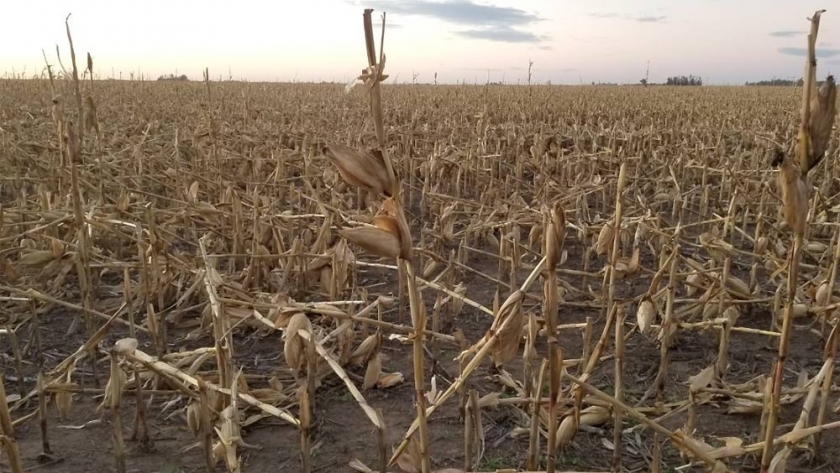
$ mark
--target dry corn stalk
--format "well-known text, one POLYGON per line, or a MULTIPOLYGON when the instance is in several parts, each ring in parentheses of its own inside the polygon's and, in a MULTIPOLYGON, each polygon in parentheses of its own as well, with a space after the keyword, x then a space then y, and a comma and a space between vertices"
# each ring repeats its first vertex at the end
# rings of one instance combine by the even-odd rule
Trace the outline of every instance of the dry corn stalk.
MULTIPOLYGON (((777 358, 773 370, 773 381, 770 401, 766 407, 766 423, 764 435, 765 444, 763 449, 761 462, 762 470, 766 471, 772 466, 778 469, 778 460, 774 464, 773 443, 782 388, 784 369, 789 350, 789 339, 799 275, 801 254, 808 216, 808 206, 807 189, 804 181, 807 173, 815 163, 814 159, 822 159, 813 153, 815 143, 823 146, 827 144, 830 130, 811 130, 812 116, 811 103, 813 91, 816 60, 815 47, 820 17, 822 9, 811 18, 811 30, 808 36, 808 55, 804 80, 803 105, 800 128, 796 150, 799 155, 799 173, 794 164, 783 156, 776 155, 774 162, 781 160, 780 182, 782 189, 785 216, 788 223, 794 230, 794 240, 790 254, 787 287, 787 299, 781 332, 777 358), (813 131, 824 134, 814 136, 813 131)), ((816 111, 818 115, 831 111, 832 115, 830 119, 833 124, 833 105, 816 111)), ((830 94, 835 98, 837 92, 830 94)))
POLYGON ((4 383, 0 382, 0 428, 2 429, 3 437, 2 444, 7 456, 12 473, 23 473, 23 468, 19 448, 15 438, 13 424, 8 406, 8 401, 6 395, 4 383))
MULTIPOLYGON (((122 432, 121 411, 121 403, 122 391, 126 381, 125 373, 120 369, 118 356, 122 348, 119 344, 112 349, 110 355, 111 365, 110 376, 106 390, 106 401, 112 411, 112 419, 114 432, 113 441, 113 450, 117 473, 126 473, 125 454, 125 449, 122 432)), ((128 348, 123 354, 128 354, 133 352, 136 347, 136 339, 132 347, 128 348)))
POLYGON ((801 114, 802 119, 796 144, 796 151, 803 177, 822 160, 830 142, 836 113, 836 84, 833 76, 829 75, 822 85, 817 90, 816 75, 816 54, 815 50, 821 14, 826 10, 817 10, 811 18, 811 29, 807 39, 808 55, 803 79, 805 84, 802 103, 801 114))

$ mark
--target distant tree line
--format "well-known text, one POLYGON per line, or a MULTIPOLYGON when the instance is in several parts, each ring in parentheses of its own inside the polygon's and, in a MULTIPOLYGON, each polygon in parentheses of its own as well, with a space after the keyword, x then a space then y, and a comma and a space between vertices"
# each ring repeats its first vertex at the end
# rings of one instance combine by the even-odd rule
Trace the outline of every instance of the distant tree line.
POLYGON ((702 86, 703 84, 702 78, 698 76, 690 75, 687 76, 683 75, 681 76, 674 76, 668 77, 664 83, 660 84, 649 82, 648 78, 646 77, 639 80, 639 84, 645 87, 652 85, 684 86, 702 86))
POLYGON ((678 76, 668 77, 666 81, 665 85, 682 86, 702 86, 703 84, 701 77, 691 75, 687 76, 681 75, 683 76, 678 76))
POLYGON ((163 75, 159 76, 157 80, 160 81, 189 81, 189 79, 186 74, 177 75, 173 74, 169 74, 167 75, 163 75))
POLYGON ((804 82, 802 78, 795 80, 774 78, 773 79, 754 82, 746 82, 745 85, 748 86, 803 86, 804 82))
MULTIPOLYGON (((770 80, 765 80, 754 82, 746 82, 745 85, 748 86, 791 86, 802 87, 804 83, 803 77, 796 80, 774 78, 770 80)), ((816 80, 817 86, 822 86, 824 81, 816 80)))

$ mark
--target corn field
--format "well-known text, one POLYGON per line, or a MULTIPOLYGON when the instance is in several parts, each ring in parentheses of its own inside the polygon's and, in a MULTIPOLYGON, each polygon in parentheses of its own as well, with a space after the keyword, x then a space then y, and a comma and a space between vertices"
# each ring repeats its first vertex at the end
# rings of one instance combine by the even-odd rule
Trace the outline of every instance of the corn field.
MULTIPOLYGON (((255 83, 219 81, 171 82, 92 80, 95 55, 72 50, 72 36, 44 78, 0 80, 0 330, 5 374, 0 405, 4 471, 230 471, 377 472, 840 471, 840 387, 835 380, 840 292, 835 284, 840 256, 840 184, 834 79, 809 66, 804 87, 392 85, 369 11, 364 11, 367 64, 356 85, 255 83)), ((812 56, 820 18, 816 12, 808 44, 812 56)))

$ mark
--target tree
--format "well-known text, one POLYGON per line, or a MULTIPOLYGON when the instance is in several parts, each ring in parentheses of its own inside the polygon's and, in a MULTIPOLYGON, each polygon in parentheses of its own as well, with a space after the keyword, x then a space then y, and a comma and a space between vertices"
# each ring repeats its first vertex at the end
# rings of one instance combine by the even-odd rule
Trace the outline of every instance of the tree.
POLYGON ((698 76, 691 75, 687 76, 683 75, 679 76, 668 77, 666 81, 666 85, 683 86, 702 86, 702 78, 698 76))
POLYGON ((795 80, 774 78, 769 80, 763 80, 755 82, 746 82, 745 85, 748 86, 802 86, 804 83, 802 78, 795 80))
POLYGON ((189 78, 184 74, 177 76, 174 74, 170 74, 166 75, 163 75, 159 76, 157 80, 160 81, 189 81, 189 78))

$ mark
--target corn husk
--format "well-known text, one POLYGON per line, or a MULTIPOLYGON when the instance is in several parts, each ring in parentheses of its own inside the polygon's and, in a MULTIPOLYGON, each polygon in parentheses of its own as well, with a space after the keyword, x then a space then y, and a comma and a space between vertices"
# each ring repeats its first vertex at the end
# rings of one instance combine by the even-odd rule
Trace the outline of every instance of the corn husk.
POLYGON ((380 332, 376 332, 365 339, 349 357, 349 363, 354 364, 363 365, 368 363, 370 359, 378 354, 382 341, 382 336, 380 332))
POLYGON ((133 354, 138 346, 138 340, 134 338, 125 338, 117 341, 114 346, 113 350, 118 354, 123 355, 129 354, 133 354))
POLYGON ((97 117, 97 112, 95 104, 91 96, 87 96, 85 100, 84 127, 86 132, 94 130, 98 136, 100 132, 100 124, 97 117))
POLYGON ((456 207, 455 202, 443 209, 440 216, 441 234, 442 237, 445 242, 451 242, 454 238, 454 211, 456 207))
MULTIPOLYGON (((341 229, 338 233, 348 241, 357 245, 368 252, 381 257, 392 258, 397 258, 400 254, 400 240, 398 235, 378 227, 358 227, 341 229)), ((383 224, 382 219, 379 224, 383 224)))
POLYGON ((714 367, 710 366, 702 370, 696 375, 689 377, 689 390, 692 392, 697 392, 702 389, 708 386, 713 382, 715 374, 714 367))
POLYGON ((32 267, 37 266, 43 266, 55 259, 55 257, 52 250, 41 250, 39 251, 34 251, 26 254, 17 261, 19 265, 32 267))
POLYGON ((364 151, 358 151, 347 146, 335 143, 329 143, 322 149, 323 153, 338 170, 345 182, 350 185, 367 189, 380 194, 390 195, 392 187, 382 153, 378 150, 364 151))
POLYGON ((769 244, 768 238, 765 236, 760 236, 756 242, 756 245, 755 250, 757 254, 762 255, 764 254, 768 247, 768 242, 769 244))
POLYGON ((514 318, 499 332, 497 342, 492 346, 491 358, 496 366, 502 366, 513 359, 517 355, 522 338, 523 318, 523 313, 521 306, 523 298, 523 294, 518 290, 508 298, 498 311, 498 315, 494 321, 493 325, 488 332, 488 336, 494 330, 496 326, 500 326, 508 317, 514 318))
POLYGON ((187 407, 186 411, 187 423, 189 429, 194 435, 198 433, 200 429, 200 403, 196 401, 192 400, 187 407))
POLYGON ((395 373, 382 374, 379 378, 376 383, 376 387, 379 389, 386 389, 400 384, 406 380, 403 374, 399 372, 393 372, 395 373))
POLYGON ((739 398, 735 398, 730 403, 726 414, 748 414, 753 415, 762 413, 764 406, 761 402, 757 401, 739 398))
POLYGON ((828 305, 830 297, 828 287, 829 286, 827 281, 823 281, 819 286, 816 292, 815 297, 815 302, 817 306, 824 306, 828 305))
POLYGON ((551 234, 546 236, 546 263, 548 268, 554 268, 561 262, 566 230, 565 212, 559 200, 551 210, 549 218, 549 225, 547 229, 551 234))
POLYGON ((535 251, 539 249, 539 245, 542 238, 543 229, 541 225, 537 224, 532 226, 529 235, 529 247, 535 251))
POLYGON ((639 331, 643 333, 647 332, 653 322, 657 312, 656 308, 653 302, 650 298, 645 298, 640 304, 637 313, 637 323, 639 327, 639 331))
POLYGON ((380 378, 382 370, 382 360, 381 355, 377 354, 368 361, 363 384, 363 389, 366 390, 370 389, 376 385, 380 378))
POLYGON ((738 299, 745 300, 752 298, 748 284, 742 280, 730 274, 726 281, 727 287, 727 292, 732 296, 738 299))
MULTIPOLYGON (((580 418, 580 425, 595 426, 601 425, 611 420, 612 416, 611 412, 606 408, 599 406, 592 406, 581 411, 580 418)), ((578 430, 578 425, 575 421, 575 416, 572 414, 564 417, 559 426, 557 432, 555 446, 559 449, 569 444, 578 430)))
POLYGON ((297 312, 290 320, 283 336, 285 340, 284 347, 284 354, 287 365, 294 373, 300 373, 305 365, 305 344, 302 338, 298 335, 298 331, 302 329, 310 333, 312 329, 311 323, 306 315, 301 312, 297 312))
POLYGON ((615 231, 613 222, 611 220, 602 227, 595 245, 595 250, 597 255, 601 255, 606 253, 611 250, 614 238, 614 233, 615 231))
MULTIPOLYGON (((822 161, 829 146, 836 115, 836 101, 837 93, 835 80, 833 76, 829 75, 818 90, 815 83, 811 90, 809 130, 809 156, 800 156, 800 165, 806 174, 822 161)), ((801 141, 797 141, 796 153, 800 155, 801 141)), ((815 81, 816 75, 812 73, 815 81)))
POLYGON ((54 394, 54 403, 59 414, 60 420, 66 420, 69 416, 71 412, 72 408, 73 400, 72 393, 67 391, 59 391, 54 394))
POLYGON ((807 213, 808 213, 808 194, 807 187, 802 177, 802 173, 798 165, 783 155, 781 151, 778 151, 773 163, 779 164, 780 168, 780 172, 778 178, 778 182, 781 192, 783 204, 783 215, 786 223, 796 234, 803 234, 805 230, 807 213))
POLYGON ((693 272, 687 276, 686 281, 686 294, 690 297, 694 295, 697 291, 699 286, 701 286, 702 282, 702 276, 695 272, 693 272))

